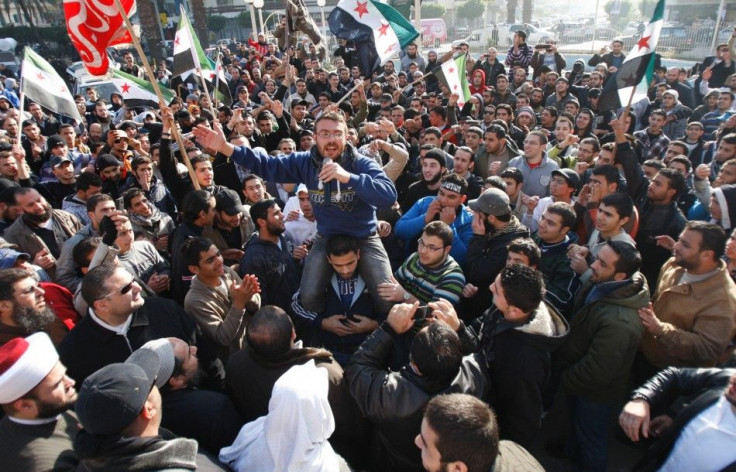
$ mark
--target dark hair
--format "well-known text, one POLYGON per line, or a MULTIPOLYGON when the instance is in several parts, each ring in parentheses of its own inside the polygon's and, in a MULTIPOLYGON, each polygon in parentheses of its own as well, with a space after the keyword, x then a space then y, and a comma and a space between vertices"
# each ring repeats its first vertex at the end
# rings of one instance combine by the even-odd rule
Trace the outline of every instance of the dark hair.
POLYGON ((507 251, 525 255, 529 260, 530 265, 537 267, 539 265, 541 258, 541 250, 534 241, 533 239, 526 237, 528 238, 517 238, 511 241, 507 247, 507 251))
POLYGON ((447 182, 451 183, 460 187, 460 195, 467 195, 468 189, 468 182, 462 177, 457 174, 453 173, 448 174, 443 176, 440 181, 442 186, 443 183, 447 182))
POLYGON ((444 107, 440 106, 433 106, 429 111, 429 112, 433 112, 437 115, 441 117, 443 120, 447 118, 447 111, 444 107))
POLYGON ((620 180, 620 175, 619 171, 617 167, 611 164, 606 164, 602 165, 597 165, 592 168, 591 174, 598 176, 603 176, 608 183, 614 183, 618 184, 620 180))
POLYGON ((359 244, 357 239, 348 235, 338 234, 330 237, 326 244, 326 254, 329 256, 340 256, 352 252, 358 253, 359 249, 359 244))
POLYGON ((438 161, 441 167, 447 167, 444 151, 438 148, 434 147, 425 153, 424 159, 430 158, 438 161))
POLYGON ((495 176, 490 176, 485 179, 484 183, 505 192, 507 188, 507 184, 505 182, 501 177, 497 176, 493 175, 495 176))
POLYGON ((207 252, 214 244, 210 239, 201 237, 193 237, 186 240, 180 250, 180 254, 185 267, 192 266, 197 266, 198 268, 202 252, 207 252))
MULTIPOLYGON (((670 145, 674 145, 679 146, 682 152, 679 154, 686 155, 689 153, 689 148, 687 144, 684 141, 680 140, 674 140, 670 142, 670 145)), ((691 124, 693 123, 689 123, 688 126, 691 124)))
POLYGON ((507 135, 507 131, 504 127, 499 124, 495 124, 495 119, 494 123, 486 129, 483 136, 484 136, 490 133, 495 134, 496 138, 500 140, 501 139, 505 139, 507 135))
POLYGON ((85 268, 89 267, 92 255, 100 245, 102 238, 100 237, 89 237, 84 239, 75 245, 72 251, 72 258, 77 269, 85 268))
POLYGON ((500 280, 507 303, 519 309, 525 313, 530 313, 537 309, 544 298, 546 292, 542 274, 538 271, 521 264, 512 264, 504 267, 500 274, 500 280))
POLYGON ((563 227, 567 227, 569 231, 575 229, 575 224, 577 220, 577 215, 572 205, 565 202, 554 202, 548 206, 546 210, 553 214, 559 215, 562 219, 561 223, 563 227))
POLYGON ((100 193, 92 196, 87 200, 86 205, 87 212, 94 212, 98 204, 102 202, 110 201, 114 202, 113 198, 109 195, 104 193, 100 193))
POLYGON ((431 399, 427 405, 424 414, 424 418, 436 435, 436 441, 434 445, 439 453, 441 463, 447 463, 461 461, 467 466, 468 472, 486 472, 492 469, 498 455, 499 439, 499 432, 495 414, 491 408, 481 400, 468 394, 454 393, 439 395, 431 399))
POLYGON ((281 355, 287 352, 291 349, 291 339, 293 328, 292 322, 288 315, 284 310, 277 306, 271 305, 266 305, 258 310, 253 316, 246 331, 246 338, 249 348, 257 355, 266 359, 271 359, 281 355))
POLYGON ((425 129, 423 133, 424 135, 428 134, 432 134, 436 136, 437 138, 441 138, 442 136, 442 132, 436 127, 429 127, 425 129))
POLYGON ((633 201, 628 194, 621 192, 615 192, 607 195, 600 200, 600 204, 604 204, 607 206, 611 206, 615 208, 620 218, 629 218, 633 215, 634 209, 633 201))
POLYGON ((452 245, 454 237, 452 228, 444 222, 440 221, 433 221, 427 224, 426 224, 423 230, 423 233, 428 235, 440 238, 442 241, 444 246, 447 247, 452 245))
POLYGON ((625 274, 626 278, 630 278, 634 273, 640 269, 642 262, 641 255, 634 245, 628 242, 609 240, 605 243, 617 254, 618 258, 614 266, 616 273, 620 272, 625 274))
MULTIPOLYGON (((685 189, 685 181, 683 176, 677 171, 673 169, 664 168, 664 169, 659 170, 658 175, 661 175, 668 179, 670 189, 675 189, 676 193, 672 200, 676 200, 678 196, 682 194, 685 189)), ((645 161, 644 165, 647 165, 645 161)))
POLYGON ((18 282, 29 277, 34 278, 37 276, 31 271, 18 268, 13 268, 9 269, 0 270, 0 300, 6 301, 10 300, 10 301, 14 300, 14 290, 13 285, 18 282))
POLYGON ((546 145, 548 143, 548 139, 547 135, 543 132, 539 130, 534 130, 529 133, 528 136, 535 136, 539 137, 542 146, 546 145))
POLYGON ((128 209, 132 208, 132 200, 140 196, 145 196, 145 193, 139 188, 134 187, 129 189, 123 193, 123 199, 124 209, 128 209))
POLYGON ((75 185, 75 191, 85 191, 92 187, 102 187, 103 183, 99 175, 93 172, 84 171, 77 178, 75 185))
POLYGON ((207 190, 196 190, 188 193, 183 200, 181 209, 183 222, 192 223, 199 218, 201 212, 207 213, 210 208, 210 201, 213 197, 207 190))
POLYGON ((508 167, 499 175, 503 178, 510 178, 516 181, 517 185, 523 183, 524 180, 522 172, 518 168, 514 167, 508 167))
POLYGON ((443 323, 431 323, 426 327, 418 332, 412 341, 410 351, 410 358, 414 363, 421 374, 426 378, 442 384, 448 384, 456 377, 462 361, 462 348, 460 340, 456 332, 443 323))
POLYGON ((249 212, 251 219, 257 228, 259 226, 258 219, 267 220, 268 215, 268 211, 273 207, 278 205, 275 199, 264 198, 264 199, 256 203, 251 206, 249 212))
MULTIPOLYGON (((196 170, 197 164, 203 162, 211 162, 209 156, 205 154, 201 153, 198 154, 193 156, 189 158, 193 170, 196 170)), ((186 151, 189 152, 188 148, 186 151)), ((197 150, 196 148, 193 150, 197 150)))
POLYGON ((686 230, 694 231, 700 233, 701 237, 700 249, 699 252, 710 250, 714 252, 714 260, 719 260, 723 255, 725 251, 725 246, 728 236, 722 227, 718 225, 709 223, 702 221, 688 221, 685 227, 686 230))
POLYGON ((153 164, 153 162, 149 157, 143 156, 138 156, 131 161, 131 167, 134 173, 136 171, 138 167, 144 164, 153 164))
POLYGON ((243 190, 245 187, 247 182, 251 180, 259 180, 263 186, 265 183, 261 177, 256 174, 250 174, 246 175, 243 179, 242 184, 243 190))
POLYGON ((692 169, 692 162, 684 155, 677 155, 670 160, 670 164, 674 163, 675 162, 683 164, 685 167, 687 172, 690 172, 692 169))
POLYGON ((662 117, 666 119, 667 115, 667 114, 664 110, 660 109, 656 109, 652 111, 651 111, 649 116, 657 115, 662 117))
POLYGON ((109 289, 106 284, 107 280, 114 274, 117 269, 124 270, 121 266, 110 264, 103 264, 89 270, 82 280, 81 293, 84 300, 89 307, 93 307, 94 302, 104 297, 108 294, 109 289))
MULTIPOLYGON (((475 157, 473 152, 471 148, 467 146, 460 146, 458 147, 457 147, 455 152, 460 151, 462 151, 470 154, 469 161, 471 163, 475 162, 475 157)), ((477 130, 480 131, 480 128, 475 128, 475 127, 470 129, 477 130)), ((471 131, 469 128, 468 132, 469 131, 471 131)), ((475 133, 475 131, 471 132, 475 133)))

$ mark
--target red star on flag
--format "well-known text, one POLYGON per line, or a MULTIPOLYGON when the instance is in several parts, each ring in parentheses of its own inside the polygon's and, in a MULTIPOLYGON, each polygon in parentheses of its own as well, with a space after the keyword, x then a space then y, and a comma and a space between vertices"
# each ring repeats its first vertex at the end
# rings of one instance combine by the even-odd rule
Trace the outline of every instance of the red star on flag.
POLYGON ((455 69, 451 66, 448 70, 449 73, 454 73, 455 71, 455 69))
POLYGON ((128 93, 131 87, 126 81, 121 87, 123 93, 128 93))
POLYGON ((36 75, 38 80, 44 80, 45 78, 45 76, 40 72, 36 75))
POLYGON ((456 83, 453 87, 453 90, 457 90, 458 89, 458 85, 456 83))
POLYGON ((176 45, 180 45, 180 39, 179 35, 176 35, 174 42, 176 45))
POLYGON ((216 74, 214 72, 210 72, 209 76, 210 80, 210 81, 214 80, 216 74))
POLYGON ((359 1, 357 1, 357 7, 353 10, 358 13, 360 19, 364 14, 368 14, 367 4, 368 2, 367 1, 362 3, 359 1))
POLYGON ((63 84, 60 88, 60 92, 65 93, 63 92, 67 92, 67 87, 64 85, 63 84))
POLYGON ((643 36, 637 43, 637 45, 639 49, 643 49, 645 48, 650 49, 650 46, 648 42, 651 37, 651 35, 647 36, 643 36))
POLYGON ((381 27, 377 30, 379 31, 379 36, 383 36, 387 35, 387 30, 389 29, 389 25, 386 23, 382 23, 381 27))
POLYGON ((393 51, 395 46, 395 44, 390 44, 384 52, 384 54, 386 54, 393 51))

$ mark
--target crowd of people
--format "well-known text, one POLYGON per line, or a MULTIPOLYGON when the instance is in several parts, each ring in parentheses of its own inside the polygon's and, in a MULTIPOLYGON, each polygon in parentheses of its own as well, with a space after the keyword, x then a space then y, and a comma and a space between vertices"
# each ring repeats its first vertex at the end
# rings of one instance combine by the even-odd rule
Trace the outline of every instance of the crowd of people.
MULTIPOLYGON (((705 59, 692 86, 688 70, 658 67, 647 98, 628 111, 600 111, 602 89, 626 59, 618 40, 583 62, 569 66, 554 44, 533 47, 519 31, 503 62, 494 48, 476 58, 463 43, 452 54, 466 54, 469 100, 452 91, 432 73, 449 56, 411 46, 368 78, 361 72, 358 51, 345 41, 327 56, 311 43, 272 45, 263 35, 221 49, 233 104, 222 104, 190 85, 187 93, 151 111, 128 108, 120 94, 102 98, 93 86, 74 98, 85 122, 76 121, 33 103, 20 103, 10 76, 0 96, 0 350, 0 468, 10 470, 461 471, 545 470, 529 450, 539 450, 543 418, 555 418, 554 434, 543 439, 547 454, 566 458, 575 471, 606 471, 612 436, 648 447, 635 470, 732 470, 736 464, 736 373, 733 352, 736 340, 736 66, 732 57, 733 38, 705 59)), ((144 77, 132 54, 127 54, 123 70, 144 77)), ((172 75, 163 65, 155 79, 169 85, 172 75)))

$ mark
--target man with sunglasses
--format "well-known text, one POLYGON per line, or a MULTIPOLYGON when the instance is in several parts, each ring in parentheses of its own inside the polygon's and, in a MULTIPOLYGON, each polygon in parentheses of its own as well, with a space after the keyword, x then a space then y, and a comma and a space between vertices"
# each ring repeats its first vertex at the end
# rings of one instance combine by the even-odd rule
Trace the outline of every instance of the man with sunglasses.
POLYGON ((157 297, 143 297, 141 287, 132 275, 119 265, 103 264, 88 271, 83 280, 81 290, 82 296, 89 307, 88 312, 66 336, 58 349, 63 363, 69 368, 68 374, 80 384, 90 375, 106 365, 124 361, 135 350, 152 340, 167 337, 176 337, 191 345, 196 343, 196 326, 184 310, 173 301, 157 297))
POLYGON ((0 347, 15 337, 24 337, 40 331, 46 332, 51 338, 54 344, 58 345, 67 333, 68 329, 46 303, 44 297, 45 291, 39 284, 37 277, 33 272, 18 268, 0 270, 0 347))

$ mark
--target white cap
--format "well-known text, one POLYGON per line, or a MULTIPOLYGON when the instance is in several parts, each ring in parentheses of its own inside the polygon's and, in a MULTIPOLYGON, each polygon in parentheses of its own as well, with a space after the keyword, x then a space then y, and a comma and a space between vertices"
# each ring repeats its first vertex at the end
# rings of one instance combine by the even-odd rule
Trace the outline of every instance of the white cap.
POLYGON ((38 385, 52 370, 59 360, 58 354, 48 335, 42 331, 23 338, 15 338, 0 347, 0 404, 8 404, 22 397, 38 385))

